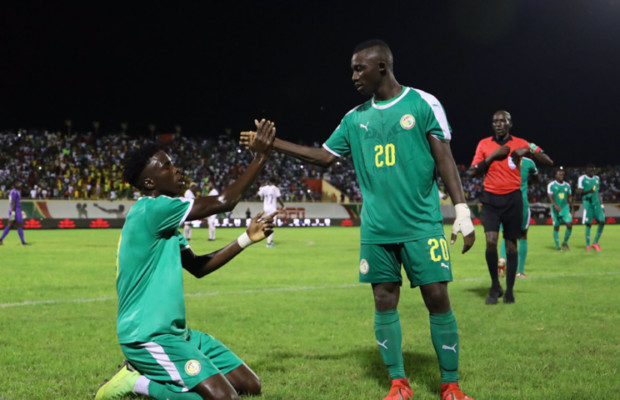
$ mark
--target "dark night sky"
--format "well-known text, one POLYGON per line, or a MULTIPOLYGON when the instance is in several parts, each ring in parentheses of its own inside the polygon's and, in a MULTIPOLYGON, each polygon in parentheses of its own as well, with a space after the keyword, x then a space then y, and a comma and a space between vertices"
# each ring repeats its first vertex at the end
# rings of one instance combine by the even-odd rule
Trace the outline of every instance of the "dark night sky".
POLYGON ((599 165, 619 164, 617 129, 620 111, 620 0, 509 1, 505 0, 332 2, 288 1, 238 2, 150 2, 2 2, 0 8, 0 128, 62 128, 66 118, 71 118, 77 131, 90 129, 93 119, 101 122, 102 130, 118 130, 121 121, 129 122, 129 133, 148 133, 148 123, 155 123, 159 132, 172 132, 177 123, 187 135, 215 136, 229 126, 235 132, 252 127, 252 119, 265 116, 277 122, 278 136, 292 141, 324 142, 346 112, 364 100, 351 86, 349 62, 353 47, 362 40, 379 37, 391 45, 395 58, 395 74, 400 83, 433 93, 443 103, 453 130, 453 150, 457 163, 470 164, 478 140, 491 134, 490 122, 493 112, 503 108, 511 111, 514 121, 513 133, 540 144, 558 164, 578 166, 591 161, 599 165))

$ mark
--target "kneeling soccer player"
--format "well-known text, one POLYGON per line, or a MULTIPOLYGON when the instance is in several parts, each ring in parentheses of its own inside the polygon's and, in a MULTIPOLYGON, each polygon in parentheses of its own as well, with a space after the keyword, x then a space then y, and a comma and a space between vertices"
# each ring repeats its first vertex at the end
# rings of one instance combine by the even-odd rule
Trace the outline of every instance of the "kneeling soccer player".
POLYGON ((210 254, 199 256, 194 254, 179 229, 187 221, 204 218, 212 214, 231 211, 265 165, 275 138, 275 129, 272 122, 264 120, 257 124, 260 140, 252 149, 257 153, 245 173, 219 195, 193 199, 179 197, 184 191, 184 180, 178 168, 174 166, 169 156, 154 145, 146 145, 126 155, 123 178, 140 189, 143 195, 130 210, 121 233, 117 258, 117 290, 119 298, 118 309, 117 332, 122 351, 127 359, 113 378, 97 390, 95 399, 115 399, 131 393, 169 400, 237 399, 239 394, 260 394, 261 386, 259 378, 242 360, 215 338, 205 333, 190 329, 186 326, 182 267, 199 278, 217 270, 251 244, 264 239, 273 232, 273 214, 262 218, 262 212, 254 218, 245 233, 225 247, 210 254))

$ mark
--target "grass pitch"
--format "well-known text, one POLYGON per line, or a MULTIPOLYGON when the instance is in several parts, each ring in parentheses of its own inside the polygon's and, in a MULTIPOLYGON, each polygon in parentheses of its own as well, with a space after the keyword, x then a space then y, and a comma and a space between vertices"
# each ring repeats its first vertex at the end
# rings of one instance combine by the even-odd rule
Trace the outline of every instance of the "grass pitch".
MULTIPOLYGON (((357 283, 359 236, 358 228, 326 228, 278 229, 275 248, 265 248, 263 242, 250 248, 218 272, 199 280, 186 273, 185 284, 188 325, 218 337, 252 367, 263 380, 263 399, 382 399, 391 384, 374 339, 372 295, 369 286, 357 283)), ((455 281, 450 284, 450 295, 460 332, 460 373, 463 390, 477 399, 575 399, 620 398, 620 316, 617 289, 620 285, 620 226, 606 226, 601 242, 602 252, 584 251, 584 226, 574 227, 570 252, 555 252, 550 226, 533 226, 529 233, 528 278, 517 279, 514 305, 485 306, 489 282, 484 256, 484 235, 477 226, 478 241, 470 252, 461 256, 459 247, 451 247, 455 281)), ((119 231, 115 230, 25 231, 31 247, 20 246, 16 232, 11 232, 0 248, 0 400, 89 399, 102 381, 112 375, 123 358, 116 339, 115 255, 119 231)), ((428 315, 418 290, 403 289, 399 309, 404 333, 403 344, 405 367, 417 400, 438 399, 440 380, 435 354, 430 341, 428 315)), ((224 245, 241 234, 241 229, 219 229, 216 242, 207 242, 207 229, 193 230, 192 248, 201 255, 224 245)))

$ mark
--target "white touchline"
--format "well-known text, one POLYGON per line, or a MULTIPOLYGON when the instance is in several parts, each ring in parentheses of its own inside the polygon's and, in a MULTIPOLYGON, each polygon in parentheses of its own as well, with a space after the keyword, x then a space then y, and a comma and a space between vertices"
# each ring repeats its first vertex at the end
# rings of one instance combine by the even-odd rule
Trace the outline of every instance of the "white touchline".
MULTIPOLYGON (((334 289, 346 289, 366 287, 365 284, 358 283, 354 284, 329 285, 313 286, 300 286, 276 288, 255 289, 205 292, 187 293, 184 297, 200 297, 226 295, 286 292, 334 289)), ((0 309, 29 306, 48 305, 72 303, 82 303, 112 301, 118 298, 115 296, 105 296, 107 297, 67 299, 27 300, 22 302, 4 303, 0 303, 0 309)), ((534 281, 540 279, 574 278, 583 277, 620 275, 620 271, 614 271, 610 272, 591 273, 575 274, 567 274, 563 273, 559 274, 539 276, 532 276, 528 277, 527 281, 534 281)), ((472 282, 487 281, 489 276, 460 279, 455 280, 452 284, 472 282)))
MULTIPOLYGON (((364 287, 367 285, 359 284, 328 285, 316 286, 301 286, 276 288, 254 289, 243 290, 221 291, 206 292, 186 293, 184 297, 200 297, 226 295, 249 294, 303 291, 314 290, 337 289, 346 289, 360 287, 364 287)), ((33 300, 29 300, 21 302, 7 303, 0 303, 0 309, 15 307, 32 306, 71 303, 77 303, 100 302, 116 300, 116 296, 109 297, 89 298, 65 299, 33 300)))

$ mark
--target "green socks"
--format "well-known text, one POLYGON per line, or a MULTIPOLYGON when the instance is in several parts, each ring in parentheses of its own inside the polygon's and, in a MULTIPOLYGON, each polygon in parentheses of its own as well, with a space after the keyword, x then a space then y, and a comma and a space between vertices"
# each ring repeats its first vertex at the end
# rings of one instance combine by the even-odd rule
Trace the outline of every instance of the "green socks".
POLYGON ((406 378, 404 370, 404 365, 402 353, 402 333, 398 310, 381 311, 375 310, 375 317, 374 324, 375 334, 381 355, 386 366, 387 366, 391 379, 399 379, 406 378))
POLYGON ((556 249, 560 249, 559 232, 559 231, 554 230, 553 233, 553 238, 555 243, 556 249))
POLYGON ((438 314, 429 314, 431 335, 432 342, 438 358, 441 375, 441 382, 444 383, 458 382, 459 339, 456 319, 451 309, 448 313, 438 314))
POLYGON ((520 239, 518 242, 518 273, 523 274, 524 272, 524 268, 527 256, 528 248, 528 243, 527 239, 520 239))
MULTIPOLYGON (((523 274, 528 250, 528 244, 527 239, 519 239, 518 242, 518 270, 517 268, 518 273, 523 274)), ((506 259, 505 240, 500 244, 500 256, 506 259)), ((556 247, 559 247, 559 236, 556 242, 556 247)), ((554 238, 555 240, 555 233, 554 238)))
POLYGON ((505 259, 506 257, 506 249, 505 240, 502 240, 502 242, 500 246, 500 257, 505 259))
MULTIPOLYGON (((438 359, 442 383, 458 382, 459 339, 456 319, 451 309, 446 314, 429 314, 431 337, 438 359)), ((377 342, 384 362, 388 368, 391 379, 400 379, 405 378, 404 366, 402 352, 402 331, 398 311, 392 310, 382 312, 375 310, 375 320, 374 325, 377 342)))
POLYGON ((590 245, 591 226, 586 225, 585 230, 586 247, 589 247, 590 245))
POLYGON ((567 244, 572 232, 572 229, 566 229, 564 237, 563 244, 567 244))
POLYGON ((593 242, 593 244, 598 244, 598 242, 602 233, 604 226, 599 224, 597 228, 597 230, 595 238, 593 242))

